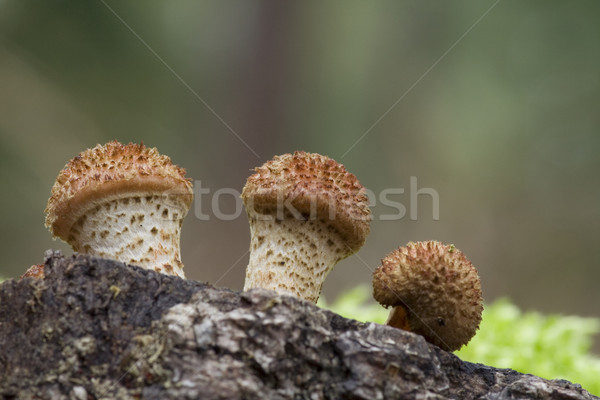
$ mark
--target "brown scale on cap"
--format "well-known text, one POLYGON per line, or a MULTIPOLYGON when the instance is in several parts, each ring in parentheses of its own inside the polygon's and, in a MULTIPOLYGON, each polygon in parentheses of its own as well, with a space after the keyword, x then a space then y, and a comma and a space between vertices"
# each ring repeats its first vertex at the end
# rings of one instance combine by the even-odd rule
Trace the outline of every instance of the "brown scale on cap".
POLYGON ((388 325, 407 330, 420 334, 428 341, 448 351, 458 350, 474 336, 480 324, 483 307, 481 285, 477 271, 463 253, 451 245, 446 245, 436 241, 412 242, 392 252, 382 260, 382 264, 375 272, 373 278, 373 293, 376 300, 386 307, 393 306, 388 321, 388 325))
POLYGON ((336 263, 354 253, 362 246, 369 232, 371 215, 364 189, 355 176, 347 171, 344 166, 325 156, 303 152, 297 152, 276 157, 255 170, 255 174, 249 177, 242 193, 251 229, 250 261, 247 269, 244 290, 260 287, 293 294, 315 303, 319 296, 324 279, 336 263))
POLYGON ((69 243, 75 251, 114 259, 164 273, 184 277, 183 268, 180 258, 180 231, 183 219, 187 213, 193 198, 192 183, 185 176, 185 170, 173 164, 169 157, 159 154, 155 148, 148 148, 141 144, 123 145, 116 141, 84 151, 67 163, 58 176, 46 208, 46 225, 54 235, 69 243))

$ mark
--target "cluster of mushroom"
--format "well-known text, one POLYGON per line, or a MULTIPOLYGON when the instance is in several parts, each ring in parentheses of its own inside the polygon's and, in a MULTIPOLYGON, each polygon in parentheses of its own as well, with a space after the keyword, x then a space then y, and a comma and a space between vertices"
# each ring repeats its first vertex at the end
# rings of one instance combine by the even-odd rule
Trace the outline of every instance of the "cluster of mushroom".
MULTIPOLYGON (((251 228, 251 252, 244 290, 261 287, 292 294, 316 303, 325 278, 336 263, 356 252, 363 245, 369 232, 371 215, 364 187, 340 164, 322 155, 298 152, 277 157, 258 168, 248 179, 242 194, 251 228)), ((452 245, 447 245, 434 241, 410 243, 390 253, 373 275, 373 295, 384 307, 393 306, 387 325, 421 334, 428 341, 450 351, 459 349, 473 337, 479 325, 483 308, 480 281, 476 270, 464 255, 452 245)))
MULTIPOLYGON (((67 163, 58 176, 46 208, 46 225, 55 237, 65 240, 75 251, 113 259, 184 278, 180 252, 180 233, 183 220, 193 199, 192 183, 185 175, 185 171, 155 149, 139 144, 123 145, 115 141, 84 151, 67 163)), ((248 179, 242 193, 251 231, 250 259, 246 272, 244 291, 259 287, 295 296, 316 303, 326 276, 338 262, 358 251, 369 233, 371 216, 365 189, 345 167, 328 157, 312 153, 296 152, 275 157, 260 167, 248 179)), ((447 350, 457 350, 474 335, 481 318, 481 289, 477 271, 458 249, 431 241, 409 244, 389 254, 373 276, 374 297, 384 306, 392 306, 388 325, 421 334, 429 341, 447 350)), ((43 277, 43 266, 34 266, 23 276, 43 277)))

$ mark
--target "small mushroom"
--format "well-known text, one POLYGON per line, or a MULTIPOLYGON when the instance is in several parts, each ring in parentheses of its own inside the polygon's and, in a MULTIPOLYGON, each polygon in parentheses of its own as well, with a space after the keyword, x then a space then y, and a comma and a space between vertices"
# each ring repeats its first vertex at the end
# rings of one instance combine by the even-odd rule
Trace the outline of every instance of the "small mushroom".
POLYGON ((113 259, 151 269, 162 273, 184 277, 183 266, 180 255, 180 232, 183 219, 188 211, 193 198, 192 182, 184 176, 186 171, 172 164, 169 157, 159 154, 157 150, 140 144, 123 145, 116 140, 103 146, 98 145, 81 153, 66 164, 59 174, 53 188, 46 209, 46 225, 54 235, 70 244, 75 251, 113 259))
POLYGON ((347 171, 344 166, 325 156, 303 152, 296 152, 275 157, 260 167, 248 179, 242 194, 250 225, 251 237, 250 258, 246 273, 244 290, 259 287, 295 295, 312 302, 317 302, 324 279, 336 263, 356 252, 363 244, 369 232, 371 215, 364 189, 355 176, 347 171))
POLYGON ((480 324, 483 307, 481 285, 477 271, 463 253, 452 245, 448 245, 435 241, 411 242, 387 255, 382 261, 382 265, 373 274, 373 294, 375 299, 385 307, 393 306, 386 324, 422 335, 428 341, 448 351, 458 350, 474 336, 480 324))
POLYGON ((24 274, 20 276, 20 279, 28 278, 43 279, 45 274, 45 269, 44 264, 35 264, 37 265, 33 265, 29 268, 27 270, 24 274))

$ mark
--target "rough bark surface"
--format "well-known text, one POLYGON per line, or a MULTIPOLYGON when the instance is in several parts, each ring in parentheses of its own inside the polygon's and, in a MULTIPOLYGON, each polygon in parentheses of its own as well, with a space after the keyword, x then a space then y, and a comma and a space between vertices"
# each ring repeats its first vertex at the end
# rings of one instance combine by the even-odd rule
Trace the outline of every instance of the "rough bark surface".
POLYGON ((0 395, 6 399, 312 399, 385 399, 389 398, 450 399, 591 399, 596 398, 577 385, 564 381, 550 381, 513 371, 464 362, 453 355, 425 342, 422 337, 393 328, 349 320, 298 299, 263 290, 239 293, 173 277, 112 261, 81 255, 67 257, 51 252, 47 254, 44 279, 9 280, 0 286, 0 395))

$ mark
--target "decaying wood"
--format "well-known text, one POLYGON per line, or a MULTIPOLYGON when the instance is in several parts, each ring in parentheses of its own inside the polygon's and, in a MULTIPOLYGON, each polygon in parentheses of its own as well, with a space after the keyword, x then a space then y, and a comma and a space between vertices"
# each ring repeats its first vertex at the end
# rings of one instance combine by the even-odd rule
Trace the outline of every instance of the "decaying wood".
POLYGON ((196 399, 385 399, 389 398, 466 399, 514 399, 521 398, 596 399, 579 386, 565 381, 550 381, 513 371, 464 362, 453 355, 425 342, 422 337, 393 328, 348 320, 305 301, 263 290, 238 293, 106 260, 80 255, 68 257, 51 252, 47 254, 44 279, 27 278, 4 282, 0 287, 0 395, 8 399, 196 399))

